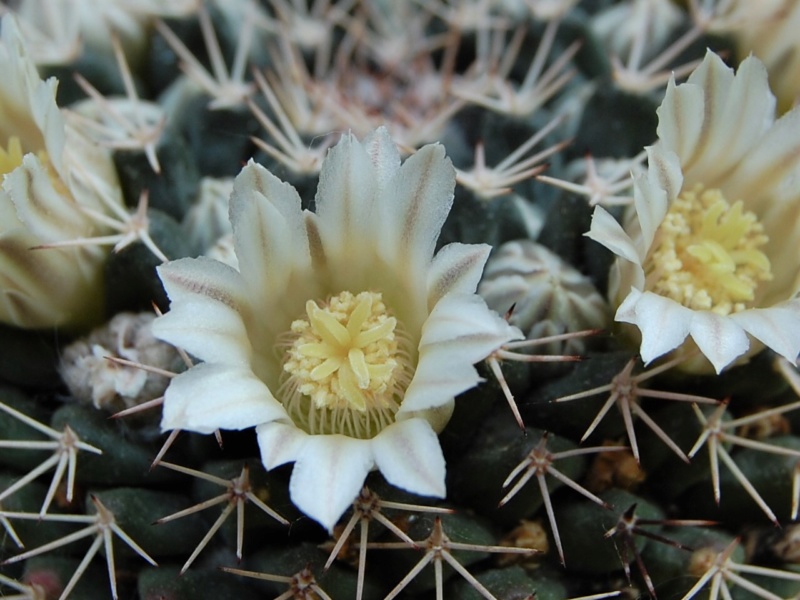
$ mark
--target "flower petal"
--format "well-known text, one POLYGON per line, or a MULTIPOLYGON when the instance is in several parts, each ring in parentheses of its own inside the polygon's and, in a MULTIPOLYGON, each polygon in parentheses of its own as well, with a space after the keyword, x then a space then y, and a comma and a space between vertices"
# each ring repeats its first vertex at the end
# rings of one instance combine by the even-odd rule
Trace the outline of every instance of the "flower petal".
POLYGON ((186 351, 202 361, 246 367, 250 365, 252 354, 252 349, 245 324, 240 313, 223 303, 206 300, 186 301, 174 305, 170 311, 157 319, 153 326, 153 331, 155 336, 186 351))
POLYGON ((309 270, 311 262, 308 239, 299 196, 292 186, 281 181, 263 167, 251 160, 236 177, 230 201, 230 216, 234 234, 234 245, 244 283, 259 299, 265 300, 275 298, 275 290, 287 290, 295 271, 309 270))
POLYGON ((695 162, 704 156, 709 140, 724 132, 724 128, 730 128, 730 123, 723 120, 729 90, 734 78, 733 70, 729 67, 713 52, 707 51, 705 57, 701 63, 688 78, 687 83, 699 86, 704 92, 704 117, 698 140, 691 153, 683 158, 683 165, 687 168, 693 167, 695 162))
POLYGON ((620 306, 615 317, 617 321, 627 322, 635 325, 640 329, 642 336, 640 351, 643 360, 646 364, 681 345, 689 333, 692 317, 692 311, 672 300, 650 292, 642 293, 634 289, 620 306))
POLYGON ((725 184, 724 189, 733 198, 740 198, 744 200, 748 208, 759 212, 768 206, 761 207, 756 201, 760 200, 767 205, 770 201, 772 196, 780 186, 800 176, 800 108, 796 108, 779 119, 748 153, 747 159, 742 161, 725 184))
POLYGON ((712 363, 717 374, 739 356, 745 353, 749 347, 749 340, 743 329, 727 316, 722 316, 709 311, 696 311, 693 316, 690 328, 690 335, 702 353, 712 363))
MULTIPOLYGON (((775 113, 775 99, 770 91, 766 69, 760 61, 751 57, 741 62, 734 78, 719 77, 719 81, 706 80, 705 93, 706 114, 703 126, 708 129, 714 116, 709 112, 718 107, 713 104, 715 95, 722 96, 724 104, 723 113, 718 115, 708 136, 707 147, 698 154, 698 161, 690 167, 683 162, 687 178, 694 183, 698 174, 702 175, 702 183, 708 187, 717 187, 719 178, 725 178, 752 149, 753 145, 761 138, 773 122, 775 113)), ((713 70, 730 70, 716 54, 708 50, 704 62, 709 61, 717 66, 713 70)))
POLYGON ((434 258, 429 268, 427 282, 429 308, 433 308, 440 299, 449 292, 468 293, 474 293, 480 280, 484 266, 491 250, 490 246, 483 244, 470 244, 452 243, 441 248, 434 258))
POLYGON ((248 304, 241 276, 235 269, 218 261, 204 257, 178 259, 157 267, 157 271, 164 287, 172 303, 178 303, 186 301, 197 301, 202 298, 221 303, 237 310, 243 310, 248 304))
POLYGON ((269 470, 297 459, 303 446, 309 435, 292 424, 274 421, 256 426, 256 431, 262 462, 265 468, 269 470))
MULTIPOLYGON (((91 231, 88 219, 80 210, 67 191, 57 189, 50 171, 37 156, 29 153, 24 156, 21 165, 2 178, 3 189, 14 204, 18 217, 33 234, 40 238, 42 242, 49 243, 69 240, 86 235, 87 231, 91 231)), ((4 223, 0 226, 4 229, 9 226, 4 223)))
POLYGON ((244 286, 239 273, 232 268, 217 261, 201 257, 197 259, 182 259, 158 267, 158 273, 171 301, 171 311, 154 321, 153 332, 157 337, 186 350, 201 360, 247 366, 252 353, 244 315, 248 314, 248 301, 242 292, 244 286))
POLYGON ((307 515, 318 522, 330 532, 341 516, 350 506, 362 488, 367 475, 374 465, 373 461, 370 441, 355 439, 340 435, 314 435, 306 439, 299 454, 290 479, 290 495, 294 504, 307 515))
POLYGON ((364 243, 375 238, 373 208, 378 187, 374 166, 361 143, 351 134, 347 134, 329 151, 322 165, 316 197, 317 224, 326 257, 342 265, 354 260, 353 271, 361 272, 359 265, 366 257, 364 243))
POLYGON ((388 427, 371 441, 375 464, 389 483, 413 493, 417 494, 442 498, 446 496, 445 479, 445 462, 437 436, 429 423, 423 419, 414 418, 398 422, 388 427))
POLYGON ((590 230, 584 235, 606 247, 615 254, 637 265, 641 265, 641 259, 631 239, 614 217, 601 206, 596 206, 592 215, 590 230))
POLYGON ((372 163, 375 170, 379 194, 385 192, 388 183, 400 168, 401 158, 396 146, 385 126, 381 126, 373 132, 364 138, 362 143, 364 148, 372 163))
POLYGON ((472 365, 484 359, 506 342, 524 337, 518 329, 510 325, 496 313, 488 308, 482 298, 474 295, 451 293, 442 298, 433 310, 424 326, 420 343, 418 363, 414 377, 407 390, 399 414, 422 410, 443 405, 456 395, 476 385, 481 379, 472 365))
POLYGON ((704 92, 700 86, 687 83, 677 86, 673 76, 668 84, 663 101, 656 111, 659 119, 657 130, 658 138, 667 150, 671 150, 681 157, 691 156, 700 136, 702 129, 704 114, 704 92))
POLYGON ((267 386, 248 369, 206 363, 202 363, 172 379, 166 391, 161 425, 162 430, 181 429, 207 434, 219 429, 239 430, 280 419, 288 419, 285 410, 274 398, 267 386))
POLYGON ((769 308, 746 310, 732 315, 729 317, 750 334, 771 349, 793 363, 797 360, 800 349, 800 299, 796 298, 769 308))
POLYGON ((431 144, 422 148, 406 160, 387 186, 387 192, 380 204, 381 215, 380 222, 379 254, 390 264, 400 261, 405 262, 411 272, 421 272, 430 262, 442 226, 452 206, 455 183, 455 170, 450 159, 446 157, 444 147, 438 144, 431 144))
POLYGON ((157 271, 171 301, 171 308, 169 312, 155 321, 153 325, 153 335, 183 349, 201 360, 246 366, 250 363, 251 349, 243 314, 247 314, 247 300, 242 293, 244 287, 239 274, 229 266, 207 258, 189 259, 176 261, 160 266, 157 271))
POLYGON ((636 212, 641 226, 642 236, 642 253, 647 253, 654 238, 656 231, 661 224, 668 210, 670 201, 679 195, 683 182, 683 177, 678 156, 674 153, 666 150, 660 145, 656 145, 646 149, 648 158, 648 170, 646 176, 641 176, 635 183, 635 191, 634 196, 636 212))

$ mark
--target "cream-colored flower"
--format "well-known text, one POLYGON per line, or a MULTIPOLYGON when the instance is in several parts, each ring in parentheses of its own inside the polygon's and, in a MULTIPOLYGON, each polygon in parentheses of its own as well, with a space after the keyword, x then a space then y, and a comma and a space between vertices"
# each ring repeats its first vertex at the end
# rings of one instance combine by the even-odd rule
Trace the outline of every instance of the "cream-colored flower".
POLYGON ((742 59, 751 54, 759 58, 768 69, 771 86, 778 100, 779 113, 789 110, 800 101, 800 40, 797 33, 800 28, 800 3, 795 0, 784 0, 781 7, 766 18, 758 20, 749 20, 731 31, 736 41, 737 56, 742 59))
POLYGON ((752 54, 764 63, 768 71, 771 87, 778 100, 778 112, 783 114, 800 101, 800 40, 796 34, 800 25, 800 3, 795 0, 690 0, 690 8, 694 19, 700 27, 717 34, 729 36, 734 39, 737 58, 741 61, 752 54))
POLYGON ((440 145, 425 146, 401 165, 399 153, 383 127, 361 142, 347 134, 328 154, 322 166, 316 200, 317 213, 303 212, 297 191, 252 161, 236 178, 230 208, 239 270, 206 258, 178 260, 158 268, 171 302, 171 311, 154 323, 155 334, 205 361, 173 379, 165 395, 162 426, 203 432, 256 426, 263 462, 267 469, 295 461, 290 487, 293 503, 330 530, 358 494, 369 471, 377 467, 389 482, 417 494, 445 496, 445 464, 436 434, 449 422, 455 396, 481 381, 473 365, 510 340, 523 337, 474 294, 489 248, 484 245, 450 244, 433 257, 437 237, 452 204, 456 173, 440 145))
POLYGON ((108 153, 90 144, 77 132, 66 125, 55 101, 57 81, 40 79, 21 39, 14 16, 5 16, 0 24, 0 185, 0 322, 22 327, 81 326, 102 317, 102 265, 106 252, 92 247, 33 249, 38 246, 93 235, 98 231, 86 210, 104 212, 109 203, 122 204, 116 173, 108 153))
MULTIPOLYGON (((745 353, 752 354, 762 346, 750 347, 749 335, 793 362, 800 351, 800 188, 797 184, 800 171, 800 108, 775 121, 775 99, 769 89, 765 67, 754 57, 743 61, 736 74, 710 51, 701 64, 683 85, 670 84, 659 111, 658 142, 648 149, 649 172, 635 178, 635 202, 626 218, 624 230, 602 207, 596 207, 589 236, 619 255, 612 269, 609 294, 617 307, 616 320, 636 325, 641 333, 641 354, 646 363, 676 348, 691 349, 685 342, 688 335, 717 372, 745 353)), ((709 364, 693 362, 690 368, 706 370, 709 364)))

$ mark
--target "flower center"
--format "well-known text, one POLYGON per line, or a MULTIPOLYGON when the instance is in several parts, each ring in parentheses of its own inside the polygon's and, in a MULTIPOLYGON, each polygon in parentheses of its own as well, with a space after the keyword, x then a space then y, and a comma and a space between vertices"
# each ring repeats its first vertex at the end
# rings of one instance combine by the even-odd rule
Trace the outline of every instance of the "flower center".
POLYGON ((743 310, 755 299, 755 293, 759 284, 772 278, 769 259, 761 249, 769 240, 754 213, 744 210, 742 201, 730 204, 718 189, 706 189, 699 183, 692 191, 683 191, 670 208, 659 230, 653 250, 646 266, 647 288, 658 294, 669 297, 687 307, 696 310, 709 310, 722 315, 743 310))
POLYGON ((393 421, 404 389, 410 381, 413 370, 407 353, 403 348, 404 336, 399 335, 397 319, 390 315, 380 293, 364 291, 356 295, 344 290, 322 306, 310 299, 306 304, 306 318, 297 319, 291 325, 290 337, 292 341, 284 357, 280 397, 294 422, 311 433, 338 433, 360 438, 372 437, 393 421))

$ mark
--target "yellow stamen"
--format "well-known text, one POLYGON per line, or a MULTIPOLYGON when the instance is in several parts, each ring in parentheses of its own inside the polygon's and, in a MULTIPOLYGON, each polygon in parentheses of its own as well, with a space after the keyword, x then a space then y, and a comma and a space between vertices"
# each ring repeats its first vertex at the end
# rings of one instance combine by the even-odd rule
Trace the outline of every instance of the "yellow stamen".
MULTIPOLYGON (((344 291, 330 299, 326 305, 320 306, 311 299, 306 304, 306 318, 293 321, 291 328, 294 340, 286 354, 282 369, 289 380, 287 387, 311 399, 314 409, 369 411, 373 409, 385 410, 396 405, 395 396, 398 392, 398 374, 406 367, 398 367, 398 362, 404 360, 404 353, 398 350, 398 340, 395 334, 397 320, 389 314, 380 294, 373 292, 362 292, 357 295, 344 291)), ((298 402, 291 393, 284 402, 298 402)))
POLYGON ((724 315, 743 310, 753 301, 759 284, 772 278, 769 259, 760 249, 769 241, 755 214, 744 210, 743 203, 738 201, 731 205, 718 189, 706 189, 700 183, 692 190, 683 192, 672 204, 659 230, 651 253, 645 266, 648 290, 671 298, 685 306, 697 310, 709 310, 724 315))

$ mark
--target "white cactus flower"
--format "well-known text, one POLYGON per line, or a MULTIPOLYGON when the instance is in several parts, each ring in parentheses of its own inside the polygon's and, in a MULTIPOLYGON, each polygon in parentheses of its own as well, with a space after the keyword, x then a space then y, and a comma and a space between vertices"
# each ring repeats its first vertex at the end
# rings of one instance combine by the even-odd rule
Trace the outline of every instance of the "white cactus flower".
POLYGON ((693 351, 695 345, 708 361, 689 361, 689 369, 720 371, 736 359, 760 350, 761 344, 750 345, 749 335, 794 363, 800 349, 800 188, 796 185, 800 170, 800 108, 775 121, 775 99, 770 91, 765 66, 752 56, 742 62, 736 74, 710 51, 685 84, 670 83, 659 109, 658 143, 648 149, 649 172, 635 178, 635 201, 621 227, 603 207, 596 207, 588 236, 612 250, 618 257, 612 269, 609 293, 617 309, 616 320, 637 326, 641 334, 641 355, 646 363, 672 350, 693 351))
POLYGON ((237 177, 229 206, 239 270, 207 258, 178 260, 158 268, 172 308, 153 325, 156 335, 205 361, 173 379, 165 395, 162 428, 207 432, 256 426, 263 463, 268 470, 295 461, 290 487, 291 499, 304 512, 330 530, 358 494, 369 471, 377 467, 390 483, 415 493, 439 497, 445 496, 445 463, 436 435, 448 423, 456 396, 481 381, 473 365, 510 340, 523 337, 474 293, 490 248, 484 245, 450 244, 434 256, 435 243, 452 203, 456 172, 439 145, 427 145, 401 165, 400 155, 384 127, 360 142, 346 134, 323 161, 314 213, 302 210, 298 193, 255 162, 248 164, 237 177))
POLYGON ((690 0, 689 6, 695 21, 703 28, 715 34, 720 34, 731 38, 735 45, 735 59, 742 60, 752 54, 763 62, 769 74, 771 88, 778 101, 778 111, 781 115, 800 102, 800 43, 796 34, 800 25, 800 4, 795 0, 760 0, 756 2, 749 0, 690 0))
POLYGON ((55 102, 57 80, 41 81, 22 41, 14 16, 6 15, 0 23, 0 195, 0 322, 26 328, 39 328, 56 326, 80 327, 102 318, 102 264, 107 253, 95 247, 33 249, 39 246, 90 236, 100 232, 89 212, 105 213, 109 204, 123 205, 115 170, 107 152, 89 143, 75 130, 67 126, 55 102))
POLYGON ((785 0, 780 8, 767 18, 748 21, 730 32, 735 39, 737 56, 743 58, 752 53, 764 63, 768 70, 771 86, 778 100, 778 112, 782 113, 789 110, 800 102, 800 42, 797 37, 797 32, 800 25, 800 3, 789 0, 785 0))

